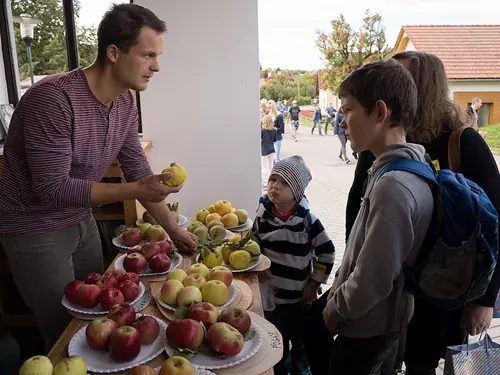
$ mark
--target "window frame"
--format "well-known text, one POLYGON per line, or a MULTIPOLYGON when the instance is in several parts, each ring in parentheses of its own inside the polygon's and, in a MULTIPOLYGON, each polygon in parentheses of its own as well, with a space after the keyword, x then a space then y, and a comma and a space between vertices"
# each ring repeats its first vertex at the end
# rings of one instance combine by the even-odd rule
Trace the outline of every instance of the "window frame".
MULTIPOLYGON (((15 108, 19 101, 19 81, 17 77, 18 68, 16 64, 16 60, 14 55, 15 51, 11 47, 13 43, 11 1, 0 1, 0 34, 7 89, 9 101, 15 108)), ((68 69, 71 70, 79 68, 78 44, 73 0, 62 0, 63 9, 68 69)), ((140 93, 136 91, 136 102, 138 110, 139 128, 139 134, 142 134, 142 119, 140 103, 140 93)), ((133 4, 133 0, 128 1, 133 4)))

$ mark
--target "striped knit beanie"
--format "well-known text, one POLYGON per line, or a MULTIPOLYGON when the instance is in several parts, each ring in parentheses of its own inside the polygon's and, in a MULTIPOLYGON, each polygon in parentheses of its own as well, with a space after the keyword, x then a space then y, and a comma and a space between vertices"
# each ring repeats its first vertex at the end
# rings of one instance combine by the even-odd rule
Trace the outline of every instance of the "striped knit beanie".
POLYGON ((295 155, 281 160, 275 164, 271 171, 270 176, 274 175, 278 175, 282 177, 290 187, 297 202, 300 202, 309 183, 312 178, 311 172, 305 163, 302 157, 297 155, 295 155))

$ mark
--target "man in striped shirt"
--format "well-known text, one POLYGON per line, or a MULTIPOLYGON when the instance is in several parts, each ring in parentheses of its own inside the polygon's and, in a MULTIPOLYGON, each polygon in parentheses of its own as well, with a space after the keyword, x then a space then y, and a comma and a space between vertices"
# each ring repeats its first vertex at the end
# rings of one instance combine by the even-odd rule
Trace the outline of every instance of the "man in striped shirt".
POLYGON ((75 279, 81 280, 90 272, 103 273, 102 250, 98 231, 91 213, 91 207, 114 202, 138 199, 167 232, 180 249, 194 249, 197 241, 188 233, 178 228, 163 200, 170 194, 178 192, 181 187, 169 187, 161 182, 171 175, 153 175, 139 141, 137 110, 129 89, 140 91, 145 90, 153 74, 159 70, 158 57, 162 52, 165 23, 156 17, 150 10, 134 4, 114 5, 105 15, 98 28, 98 54, 96 62, 90 67, 48 77, 35 85, 23 96, 13 115, 4 149, 4 167, 0 180, 0 243, 6 253, 15 282, 28 306, 33 310, 47 349, 53 345, 69 321, 69 316, 61 305, 65 285, 75 279), (127 182, 122 184, 101 183, 103 176, 117 157, 127 182))
POLYGON ((310 304, 317 296, 318 289, 321 283, 326 283, 333 267, 335 250, 332 242, 320 221, 310 210, 304 192, 311 178, 311 173, 300 156, 292 156, 275 164, 269 177, 268 194, 261 197, 255 221, 256 238, 263 252, 271 261, 271 269, 260 274, 264 299, 274 306, 264 306, 266 318, 274 324, 283 336, 284 346, 283 359, 274 367, 275 375, 286 374, 285 362, 289 352, 289 341, 293 346, 291 354, 293 373, 306 373, 308 367, 303 348, 303 336, 301 328, 310 304))

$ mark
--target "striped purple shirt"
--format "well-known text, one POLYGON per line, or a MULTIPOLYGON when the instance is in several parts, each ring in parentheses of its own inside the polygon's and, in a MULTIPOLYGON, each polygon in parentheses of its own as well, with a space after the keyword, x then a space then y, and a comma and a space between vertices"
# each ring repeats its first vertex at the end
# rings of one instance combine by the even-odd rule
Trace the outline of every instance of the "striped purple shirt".
POLYGON ((4 148, 4 161, 2 174, 0 178, 0 235, 34 234, 59 230, 77 224, 90 213, 91 181, 100 181, 113 162, 117 158, 127 181, 135 181, 153 173, 142 149, 138 133, 138 114, 130 91, 118 96, 110 109, 99 102, 90 89, 84 73, 80 68, 70 72, 47 77, 36 84, 24 94, 13 115, 4 148))

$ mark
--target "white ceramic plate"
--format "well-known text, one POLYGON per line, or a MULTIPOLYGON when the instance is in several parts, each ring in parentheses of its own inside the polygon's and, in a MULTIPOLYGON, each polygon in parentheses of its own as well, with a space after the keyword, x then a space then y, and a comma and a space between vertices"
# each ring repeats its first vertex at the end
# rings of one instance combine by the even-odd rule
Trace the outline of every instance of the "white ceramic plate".
POLYGON ((155 358, 164 351, 165 332, 167 325, 160 319, 154 317, 160 325, 160 332, 157 339, 151 345, 142 345, 140 353, 134 360, 127 362, 115 362, 107 351, 100 351, 92 349, 87 345, 85 334, 86 327, 82 328, 74 335, 69 344, 68 349, 69 356, 79 355, 85 360, 89 371, 101 373, 109 373, 123 371, 143 364, 155 358))
MULTIPOLYGON (((149 306, 150 301, 152 297, 151 290, 151 286, 147 280, 140 281, 145 287, 145 291, 142 297, 131 306, 133 307, 136 312, 140 312, 149 306)), ((67 309, 68 313, 77 319, 90 321, 98 318, 107 316, 107 313, 99 314, 83 314, 67 309)))
MULTIPOLYGON (((234 268, 227 262, 223 261, 222 266, 224 266, 228 268, 234 273, 249 271, 258 266, 262 261, 262 258, 259 254, 259 257, 255 259, 251 259, 250 263, 249 264, 246 268, 238 270, 234 268)), ((196 263, 201 263, 199 259, 200 258, 200 254, 198 254, 196 258, 196 263)))
MULTIPOLYGON (((182 227, 186 226, 187 223, 188 225, 189 220, 186 216, 179 214, 179 221, 178 226, 182 227)), ((144 221, 142 218, 138 218, 136 221, 136 225, 138 225, 144 223, 144 221)))
MULTIPOLYGON (((216 374, 208 370, 203 369, 195 368, 195 375, 216 375, 216 374)), ((155 369, 156 372, 159 372, 161 368, 161 366, 155 369)))
MULTIPOLYGON (((237 295, 237 288, 234 284, 230 284, 228 298, 225 304, 221 306, 215 306, 219 309, 223 309, 231 304, 235 299, 237 295)), ((161 290, 160 288, 155 296, 155 299, 159 305, 169 310, 174 311, 180 306, 176 305, 171 305, 164 302, 160 297, 161 290)))
MULTIPOLYGON (((146 270, 139 273, 139 276, 147 277, 148 276, 155 276, 164 275, 177 268, 182 265, 182 256, 177 253, 173 253, 171 257, 170 256, 171 262, 170 268, 166 271, 157 273, 151 271, 148 266, 146 270)), ((126 272, 123 265, 124 260, 127 255, 125 254, 116 259, 114 266, 116 268, 122 270, 126 272)))
POLYGON ((253 225, 253 221, 249 218, 245 223, 234 227, 227 227, 226 229, 233 231, 241 232, 246 231, 251 229, 253 225))
MULTIPOLYGON (((244 362, 254 356, 258 351, 262 345, 264 337, 263 335, 262 328, 252 320, 252 328, 256 330, 255 336, 250 340, 245 342, 242 351, 237 355, 224 358, 220 358, 213 356, 208 356, 204 354, 198 354, 193 356, 190 360, 193 366, 193 367, 203 369, 221 369, 231 367, 244 362)), ((174 355, 174 349, 169 346, 165 341, 165 349, 168 355, 170 356, 174 355)))
MULTIPOLYGON (((123 244, 122 239, 122 234, 120 234, 112 239, 112 241, 113 245, 120 249, 124 249, 127 250, 135 248, 136 246, 140 246, 144 245, 146 241, 145 240, 141 240, 140 243, 134 246, 130 247, 123 244)), ((168 239, 168 233, 166 239, 168 239)), ((121 250, 120 250, 120 251, 124 252, 121 250)))
MULTIPOLYGON (((90 309, 72 303, 63 295, 62 301, 62 305, 67 309, 80 314, 93 315, 106 315, 108 312, 108 310, 104 310, 99 303, 95 308, 90 309)), ((145 286, 141 281, 139 284, 139 294, 137 298, 130 302, 125 302, 131 305, 133 305, 141 299, 145 292, 145 286)))

